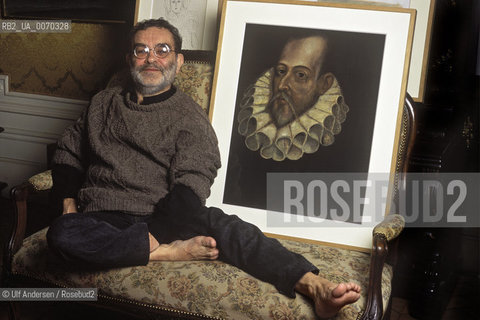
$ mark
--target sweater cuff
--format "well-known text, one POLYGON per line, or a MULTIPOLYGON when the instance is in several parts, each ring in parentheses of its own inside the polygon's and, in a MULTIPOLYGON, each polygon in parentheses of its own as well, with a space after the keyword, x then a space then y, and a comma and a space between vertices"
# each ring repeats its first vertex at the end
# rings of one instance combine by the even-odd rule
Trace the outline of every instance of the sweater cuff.
POLYGON ((54 192, 59 199, 70 198, 76 198, 79 190, 83 182, 83 173, 78 169, 68 165, 62 164, 57 164, 53 166, 52 171, 53 186, 54 192))

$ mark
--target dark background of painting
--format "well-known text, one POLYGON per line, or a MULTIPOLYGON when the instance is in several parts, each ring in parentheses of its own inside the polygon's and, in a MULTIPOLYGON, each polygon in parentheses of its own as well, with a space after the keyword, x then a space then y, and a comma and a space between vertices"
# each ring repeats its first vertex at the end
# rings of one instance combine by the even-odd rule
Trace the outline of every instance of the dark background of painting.
POLYGON ((321 146, 318 151, 312 154, 305 154, 298 160, 286 160, 279 162, 261 157, 258 151, 252 151, 246 148, 243 137, 238 132, 237 116, 240 102, 246 89, 267 69, 274 66, 287 39, 305 31, 305 29, 291 27, 247 24, 245 34, 235 110, 224 194, 224 203, 262 209, 266 209, 266 172, 367 172, 368 168, 376 107, 385 40, 385 35, 326 30, 318 30, 330 38, 330 48, 326 61, 330 61, 324 70, 334 73, 342 89, 345 100, 350 110, 339 134, 335 136, 335 142, 327 147, 321 146))

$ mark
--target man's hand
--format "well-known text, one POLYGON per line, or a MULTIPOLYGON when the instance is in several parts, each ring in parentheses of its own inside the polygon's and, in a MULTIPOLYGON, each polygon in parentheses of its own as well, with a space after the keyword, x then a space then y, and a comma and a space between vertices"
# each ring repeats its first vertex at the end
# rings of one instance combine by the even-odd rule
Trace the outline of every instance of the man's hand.
POLYGON ((76 213, 78 212, 77 207, 76 200, 73 198, 65 198, 63 201, 63 212, 62 214, 76 213))

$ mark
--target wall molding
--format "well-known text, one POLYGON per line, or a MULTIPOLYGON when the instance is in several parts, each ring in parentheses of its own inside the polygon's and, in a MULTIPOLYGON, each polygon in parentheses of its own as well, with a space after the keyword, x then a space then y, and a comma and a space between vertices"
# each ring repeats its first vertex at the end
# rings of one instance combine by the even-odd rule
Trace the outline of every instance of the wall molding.
POLYGON ((47 146, 57 141, 63 133, 65 127, 77 120, 87 105, 88 101, 33 94, 14 92, 9 92, 9 80, 8 75, 0 75, 0 125, 5 129, 0 135, 0 181, 8 183, 8 188, 2 189, 2 195, 8 198, 8 189, 23 182, 33 175, 47 169, 47 146))
POLYGON ((4 126, 2 127, 6 130, 0 135, 0 139, 23 141, 35 143, 47 144, 54 143, 60 138, 61 134, 33 130, 29 130, 21 128, 13 128, 4 126))
POLYGON ((0 75, 0 112, 14 113, 53 118, 69 120, 74 120, 78 119, 81 113, 88 103, 88 101, 56 97, 43 95, 14 92, 9 92, 9 82, 8 75, 0 75))
POLYGON ((0 157, 0 164, 1 162, 5 163, 9 163, 13 164, 26 166, 31 167, 38 167, 40 171, 44 164, 40 163, 40 162, 24 160, 12 158, 4 157, 0 157))

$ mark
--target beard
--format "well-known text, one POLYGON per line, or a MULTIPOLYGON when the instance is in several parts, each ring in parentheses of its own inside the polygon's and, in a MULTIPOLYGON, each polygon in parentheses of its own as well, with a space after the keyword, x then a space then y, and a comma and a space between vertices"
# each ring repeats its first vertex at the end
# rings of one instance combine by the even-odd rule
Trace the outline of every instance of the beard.
POLYGON ((131 76, 134 82, 137 91, 144 96, 150 96, 162 91, 173 83, 175 78, 177 66, 176 59, 165 67, 159 65, 155 63, 149 64, 144 65, 136 67, 132 66, 130 69, 131 76), (146 69, 156 69, 161 72, 162 76, 159 80, 153 82, 148 79, 146 75, 141 73, 146 69))
POLYGON ((291 98, 284 92, 279 92, 273 96, 270 100, 268 104, 268 109, 271 117, 277 127, 278 128, 282 127, 296 119, 296 115, 291 98))
POLYGON ((269 100, 268 105, 268 109, 271 117, 277 127, 280 128, 298 119, 303 113, 311 108, 319 98, 318 94, 311 99, 303 99, 303 101, 295 102, 289 94, 283 91, 279 91, 269 100))

